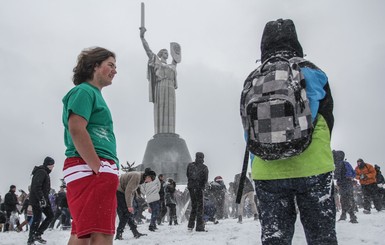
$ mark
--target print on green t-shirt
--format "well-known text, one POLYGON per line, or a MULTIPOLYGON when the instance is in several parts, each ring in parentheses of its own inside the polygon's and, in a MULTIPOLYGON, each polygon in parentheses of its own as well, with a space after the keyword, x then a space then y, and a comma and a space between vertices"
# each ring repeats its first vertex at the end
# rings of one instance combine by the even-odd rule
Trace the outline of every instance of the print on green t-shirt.
POLYGON ((118 164, 118 160, 116 152, 116 141, 113 129, 113 123, 110 111, 99 89, 86 82, 76 86, 65 95, 63 99, 63 111, 62 118, 65 129, 64 138, 66 149, 65 155, 68 157, 78 157, 80 156, 74 145, 68 130, 68 119, 71 113, 77 114, 82 117, 88 122, 87 127, 88 132, 94 145, 94 147, 99 157, 114 160, 116 164, 118 164))

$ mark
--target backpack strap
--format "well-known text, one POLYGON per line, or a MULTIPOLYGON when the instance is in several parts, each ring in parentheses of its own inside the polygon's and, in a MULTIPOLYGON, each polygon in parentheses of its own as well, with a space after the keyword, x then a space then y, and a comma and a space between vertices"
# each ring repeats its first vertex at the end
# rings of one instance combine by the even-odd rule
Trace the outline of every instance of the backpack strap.
POLYGON ((244 187, 244 185, 246 177, 247 170, 249 157, 249 151, 247 145, 246 146, 244 158, 242 170, 240 180, 238 189, 236 199, 236 203, 239 204, 240 204, 244 187))

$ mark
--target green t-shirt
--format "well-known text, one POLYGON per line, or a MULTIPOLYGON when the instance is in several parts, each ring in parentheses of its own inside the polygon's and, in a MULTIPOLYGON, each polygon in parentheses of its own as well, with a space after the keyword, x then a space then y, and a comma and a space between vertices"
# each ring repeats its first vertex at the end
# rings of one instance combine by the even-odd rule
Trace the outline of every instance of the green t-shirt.
POLYGON ((325 120, 321 115, 318 115, 318 120, 312 136, 312 142, 304 152, 297 156, 281 160, 265 161, 255 156, 252 163, 252 177, 256 180, 269 180, 293 178, 307 177, 326 173, 334 170, 334 164, 333 157, 330 145, 330 132, 325 120))
POLYGON ((116 150, 116 141, 113 129, 113 123, 110 111, 104 99, 103 98, 100 90, 87 82, 85 82, 76 86, 67 93, 62 100, 63 104, 63 109, 62 120, 65 128, 64 135, 64 140, 66 148, 65 155, 68 157, 80 157, 80 156, 75 147, 68 129, 68 119, 71 113, 77 114, 85 119, 88 123, 86 128, 94 145, 95 150, 99 157, 114 160, 118 167, 119 165, 116 150))

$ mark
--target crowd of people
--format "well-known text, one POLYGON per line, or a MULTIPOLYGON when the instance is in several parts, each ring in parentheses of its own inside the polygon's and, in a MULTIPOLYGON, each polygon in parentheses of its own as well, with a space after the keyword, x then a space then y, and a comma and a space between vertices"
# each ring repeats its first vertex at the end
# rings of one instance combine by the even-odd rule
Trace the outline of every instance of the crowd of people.
MULTIPOLYGON (((119 218, 115 239, 122 240, 122 236, 127 224, 136 239, 148 234, 138 232, 137 225, 149 224, 149 231, 155 231, 159 225, 178 225, 187 221, 190 231, 195 225, 198 231, 205 231, 204 226, 208 221, 217 224, 223 219, 238 219, 238 223, 242 223, 242 218, 252 218, 258 221, 258 200, 250 176, 246 179, 240 204, 235 203, 236 195, 240 179, 239 173, 234 176, 234 180, 226 184, 220 175, 211 180, 203 178, 200 182, 196 179, 206 175, 207 170, 203 170, 204 175, 197 169, 191 170, 190 174, 197 173, 195 177, 190 175, 190 186, 178 185, 173 179, 148 169, 143 172, 130 169, 120 175, 120 183, 116 193, 118 202, 116 214, 119 218), (191 192, 196 196, 200 190, 203 198, 190 198, 191 192), (201 209, 201 215, 191 214, 199 205, 201 209), (150 213, 152 217, 144 215, 150 213), (190 221, 190 217, 197 217, 190 221), (200 204, 199 200, 204 200, 200 204)), ((31 196, 43 189, 36 190, 41 182, 32 180, 27 192, 19 188, 19 195, 15 185, 11 185, 8 192, 1 202, 1 215, 0 224, 3 232, 13 231, 17 232, 28 231, 40 235, 41 243, 45 243, 41 236, 45 230, 59 229, 64 230, 71 229, 71 216, 66 197, 66 186, 64 181, 57 192, 50 188, 43 192, 43 198, 32 198, 31 204, 31 196), (41 213, 44 209, 45 219, 41 222, 41 213), (38 206, 32 204, 38 202, 38 206)), ((380 212, 385 206, 385 182, 380 166, 367 163, 361 159, 357 159, 357 164, 354 168, 346 159, 343 150, 333 151, 335 166, 334 176, 336 209, 340 214, 339 220, 346 220, 348 214, 352 223, 358 223, 355 213, 362 209, 362 213, 369 214, 373 208, 380 212)), ((52 166, 54 162, 52 158, 47 157, 41 166, 36 166, 34 172, 38 169, 43 169, 47 172, 48 166, 52 166)), ((197 153, 198 162, 203 160, 203 153, 197 153)))

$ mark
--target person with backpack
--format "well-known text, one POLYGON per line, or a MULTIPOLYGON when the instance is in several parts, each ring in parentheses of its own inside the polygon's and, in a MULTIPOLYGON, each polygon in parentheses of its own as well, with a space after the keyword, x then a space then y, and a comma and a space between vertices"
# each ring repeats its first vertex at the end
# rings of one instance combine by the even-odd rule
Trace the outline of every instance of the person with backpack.
POLYGON ((207 167, 204 163, 204 154, 201 152, 197 152, 195 157, 195 161, 188 164, 186 174, 188 180, 187 187, 190 195, 191 203, 191 212, 189 217, 188 226, 188 230, 191 231, 195 228, 196 232, 201 232, 206 231, 204 222, 203 218, 204 208, 203 203, 204 191, 206 184, 207 186, 209 172, 207 167))
POLYGON ((367 214, 371 214, 371 201, 373 201, 374 206, 377 211, 381 211, 382 207, 380 197, 378 193, 378 189, 376 177, 376 171, 372 164, 366 163, 363 159, 359 158, 357 161, 357 165, 355 169, 356 174, 356 178, 360 183, 363 195, 363 209, 364 207, 363 213, 367 214))
POLYGON ((335 225, 336 214, 334 198, 333 174, 334 166, 332 151, 330 145, 332 129, 334 124, 333 109, 333 101, 327 76, 323 71, 311 62, 304 59, 303 49, 298 39, 294 23, 289 19, 280 19, 266 23, 261 42, 261 65, 247 77, 241 96, 241 115, 247 146, 242 174, 244 179, 247 169, 249 152, 251 153, 252 169, 252 177, 255 183, 256 194, 258 199, 258 209, 262 232, 261 236, 262 244, 291 244, 295 227, 297 205, 308 244, 337 244, 335 225))
POLYGON ((334 177, 336 180, 337 186, 339 190, 341 207, 342 211, 339 220, 346 220, 346 214, 348 213, 350 217, 350 223, 358 223, 357 218, 354 212, 355 208, 354 207, 354 199, 353 188, 355 176, 355 172, 349 162, 345 161, 345 153, 342 151, 333 151, 333 155, 335 166, 334 177))

